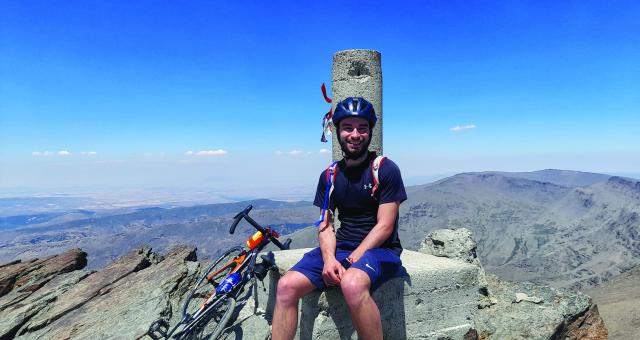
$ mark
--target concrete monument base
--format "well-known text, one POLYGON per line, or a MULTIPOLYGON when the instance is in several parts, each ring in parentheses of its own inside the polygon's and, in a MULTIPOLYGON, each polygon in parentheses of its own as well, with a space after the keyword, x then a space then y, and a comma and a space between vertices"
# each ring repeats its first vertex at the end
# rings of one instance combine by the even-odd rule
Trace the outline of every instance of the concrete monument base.
MULTIPOLYGON (((482 290, 487 288, 480 285, 479 276, 481 270, 478 266, 446 258, 405 250, 401 258, 408 275, 388 281, 375 291, 373 296, 380 310, 385 339, 435 339, 444 338, 461 339, 473 326, 472 315, 477 310, 482 290)), ((340 290, 336 287, 323 292, 314 292, 302 299, 299 311, 299 327, 296 337, 300 339, 357 339, 357 335, 352 325, 348 309, 340 290)), ((287 251, 274 252, 279 271, 265 280, 267 292, 260 291, 255 306, 261 308, 270 324, 275 298, 276 287, 278 278, 297 262, 309 249, 299 249, 287 251)))

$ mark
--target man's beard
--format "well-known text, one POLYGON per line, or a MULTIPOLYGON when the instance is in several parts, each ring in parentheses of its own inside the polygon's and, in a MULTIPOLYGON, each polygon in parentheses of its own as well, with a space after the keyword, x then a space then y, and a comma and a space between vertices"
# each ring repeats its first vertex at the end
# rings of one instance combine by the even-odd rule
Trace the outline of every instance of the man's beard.
POLYGON ((360 150, 352 152, 350 151, 349 150, 344 140, 340 138, 338 138, 339 143, 341 147, 342 152, 345 159, 357 159, 363 155, 364 154, 368 152, 368 147, 370 144, 371 140, 370 136, 365 143, 361 145, 361 146, 360 150))

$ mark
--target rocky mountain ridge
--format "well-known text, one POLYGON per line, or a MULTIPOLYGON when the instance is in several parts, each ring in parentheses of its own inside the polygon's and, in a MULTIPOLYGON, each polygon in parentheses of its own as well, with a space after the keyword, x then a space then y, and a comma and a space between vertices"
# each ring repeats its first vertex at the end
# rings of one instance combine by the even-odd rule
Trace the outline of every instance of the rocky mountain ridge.
POLYGON ((414 249, 418 246, 415 235, 420 235, 439 228, 453 228, 466 227, 473 231, 479 244, 478 252, 487 270, 507 279, 546 282, 559 286, 580 287, 594 286, 635 266, 640 264, 640 181, 611 176, 588 186, 570 187, 528 179, 491 173, 470 173, 457 175, 432 184, 408 188, 409 199, 401 206, 400 227, 400 237, 407 249, 414 249))

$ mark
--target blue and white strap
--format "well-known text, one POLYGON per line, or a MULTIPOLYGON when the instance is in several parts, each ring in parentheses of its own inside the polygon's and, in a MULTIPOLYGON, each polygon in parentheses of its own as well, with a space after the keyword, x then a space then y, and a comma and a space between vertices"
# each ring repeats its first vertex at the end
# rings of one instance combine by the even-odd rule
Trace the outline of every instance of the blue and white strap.
POLYGON ((321 212, 320 217, 314 224, 317 228, 324 221, 324 217, 329 205, 330 197, 333 191, 334 186, 334 182, 337 168, 337 160, 329 166, 326 171, 326 188, 324 197, 323 208, 321 212))

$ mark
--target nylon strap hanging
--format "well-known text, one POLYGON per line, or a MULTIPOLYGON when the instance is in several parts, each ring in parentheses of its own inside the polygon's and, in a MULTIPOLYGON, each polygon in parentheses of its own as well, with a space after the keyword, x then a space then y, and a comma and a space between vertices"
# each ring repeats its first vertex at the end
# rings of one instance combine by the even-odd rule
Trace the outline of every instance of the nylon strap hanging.
MULTIPOLYGON (((321 142, 327 143, 327 137, 331 135, 331 128, 332 114, 333 116, 332 110, 332 106, 330 109, 325 115, 322 122, 323 132, 321 138, 321 142)), ((331 104, 332 100, 327 95, 325 84, 323 83, 321 87, 322 93, 324 98, 327 103, 331 104)))
POLYGON ((333 191, 334 185, 334 181, 336 176, 337 170, 337 165, 338 161, 331 163, 331 165, 327 168, 326 172, 326 188, 324 197, 323 208, 321 212, 320 217, 314 224, 317 228, 324 221, 324 217, 326 212, 328 208, 330 197, 333 191))
POLYGON ((371 164, 371 170, 374 184, 371 192, 371 196, 374 197, 379 185, 379 170, 381 165, 383 161, 386 157, 382 156, 377 156, 373 161, 371 164))

